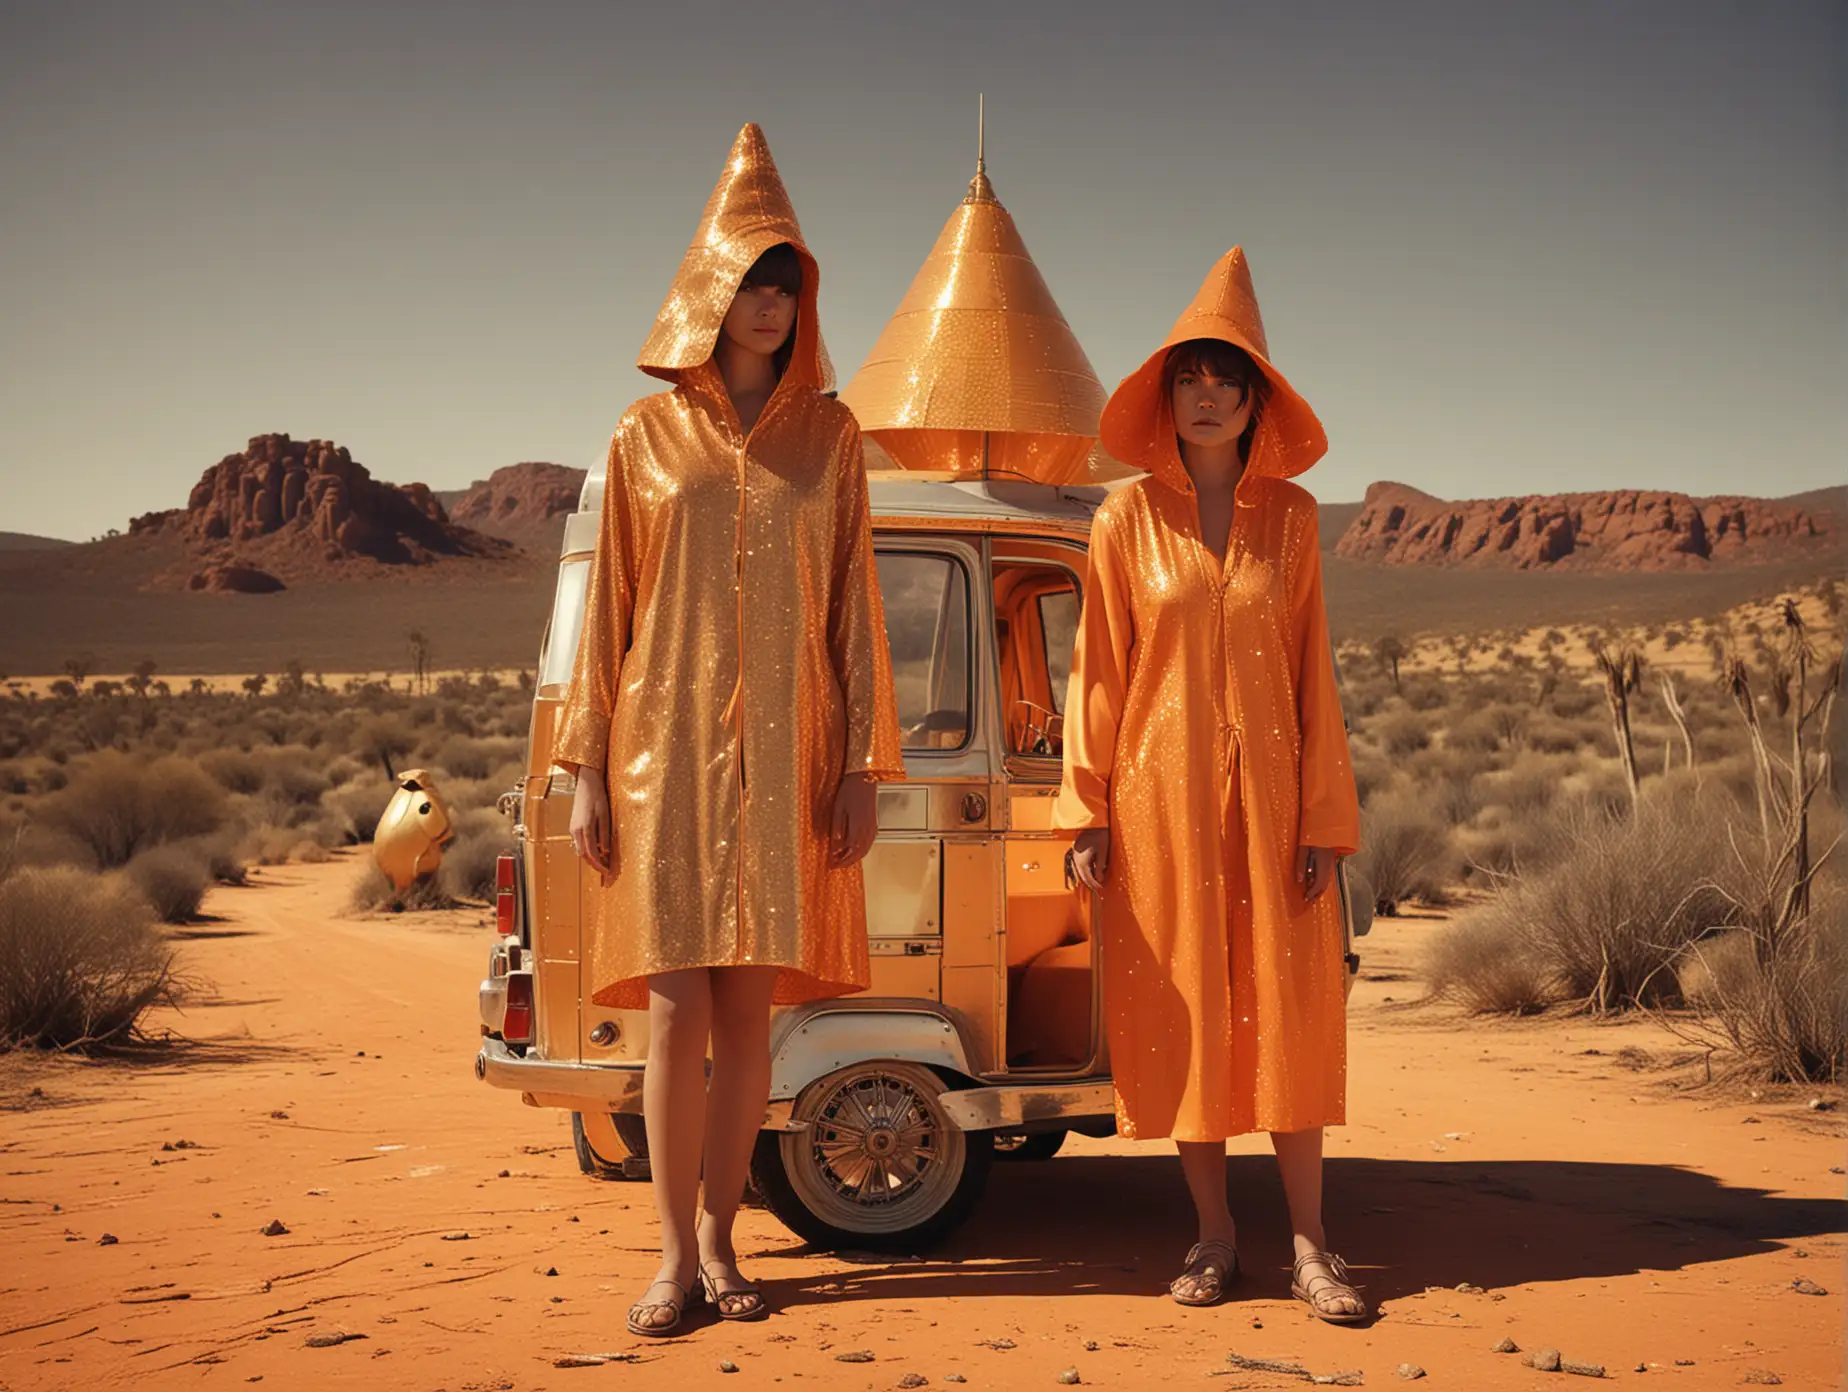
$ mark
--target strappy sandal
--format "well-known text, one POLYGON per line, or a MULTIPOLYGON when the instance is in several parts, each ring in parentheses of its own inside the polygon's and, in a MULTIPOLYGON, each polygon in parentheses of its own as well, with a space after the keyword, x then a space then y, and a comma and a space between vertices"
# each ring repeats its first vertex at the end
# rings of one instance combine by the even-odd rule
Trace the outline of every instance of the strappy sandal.
POLYGON ((745 1283, 741 1273, 736 1277, 741 1284, 732 1290, 721 1291, 707 1269, 707 1263, 701 1263, 700 1276, 706 1297, 723 1320, 744 1321, 762 1318, 768 1313, 761 1288, 755 1284, 745 1283))
POLYGON ((1326 1252, 1311 1252, 1298 1257, 1293 1265, 1291 1295, 1304 1302, 1319 1319, 1332 1324, 1349 1325, 1363 1323, 1371 1317, 1371 1313, 1352 1281, 1350 1269, 1340 1256, 1326 1252), (1320 1299, 1343 1296, 1350 1298, 1361 1306, 1357 1311, 1336 1311, 1325 1308, 1320 1299), (1303 1267, 1311 1262, 1325 1265, 1329 1274, 1312 1274, 1305 1283, 1302 1276, 1303 1267))
POLYGON ((1185 1306, 1204 1307, 1216 1304, 1223 1298, 1226 1287, 1239 1278, 1240 1270, 1238 1254, 1235 1245, 1221 1240, 1211 1240, 1193 1245, 1188 1252, 1183 1273, 1170 1284, 1169 1291, 1172 1299, 1185 1306), (1194 1292, 1186 1295, 1179 1288, 1183 1281, 1192 1281, 1194 1292))
POLYGON ((627 1315, 627 1329, 634 1334, 647 1337, 665 1337, 678 1333, 686 1307, 693 1302, 698 1286, 689 1289, 672 1280, 663 1278, 651 1283, 647 1291, 652 1291, 656 1286, 666 1285, 678 1292, 680 1300, 653 1301, 641 1300, 631 1306, 627 1315), (663 1308, 673 1311, 673 1319, 665 1324, 652 1324, 643 1321, 639 1316, 650 1315, 663 1308))

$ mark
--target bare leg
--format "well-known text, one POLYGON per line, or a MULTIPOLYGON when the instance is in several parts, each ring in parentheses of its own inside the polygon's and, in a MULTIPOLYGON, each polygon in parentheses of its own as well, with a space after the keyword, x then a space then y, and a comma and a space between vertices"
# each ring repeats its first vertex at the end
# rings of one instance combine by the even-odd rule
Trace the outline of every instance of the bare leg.
MULTIPOLYGON (((672 1282, 687 1291, 696 1279, 698 1253, 696 1227, 702 1152, 705 1140, 705 1060, 712 1015, 712 992, 707 969, 697 968, 650 976, 650 1041, 644 1080, 644 1107, 653 1194, 661 1226, 663 1255, 659 1273, 644 1299, 658 1299, 670 1294, 661 1283, 672 1282)), ((661 1328, 673 1322, 669 1311, 658 1308, 643 1315, 641 1321, 661 1328)))
MULTIPOLYGON (((1326 1253, 1326 1236, 1323 1224, 1323 1129, 1316 1128, 1293 1133, 1273 1132, 1271 1138, 1290 1211, 1296 1258, 1326 1253)), ((1303 1264, 1298 1279, 1309 1290, 1318 1310, 1332 1314, 1351 1314, 1363 1312, 1366 1304, 1355 1295, 1334 1291, 1328 1283, 1332 1281, 1343 1284, 1325 1259, 1303 1264)))
POLYGON ((711 969, 713 1069, 707 1104, 704 1195, 698 1236, 700 1262, 709 1272, 724 1312, 735 1313, 761 1304, 761 1298, 725 1300, 727 1290, 745 1285, 739 1276, 732 1229, 745 1184, 752 1151, 764 1118, 770 1082, 769 1021, 772 994, 778 973, 777 967, 738 966, 711 969))
MULTIPOLYGON (((1199 1243, 1219 1242, 1236 1251, 1237 1233, 1227 1200, 1227 1173, 1224 1141, 1190 1142, 1176 1141, 1176 1145, 1185 1178, 1196 1210, 1199 1243)), ((1176 1294, 1191 1298, 1207 1294, 1212 1283, 1191 1270, 1173 1282, 1170 1289, 1176 1294)), ((1222 1255, 1210 1258, 1221 1287, 1230 1274, 1222 1255)))

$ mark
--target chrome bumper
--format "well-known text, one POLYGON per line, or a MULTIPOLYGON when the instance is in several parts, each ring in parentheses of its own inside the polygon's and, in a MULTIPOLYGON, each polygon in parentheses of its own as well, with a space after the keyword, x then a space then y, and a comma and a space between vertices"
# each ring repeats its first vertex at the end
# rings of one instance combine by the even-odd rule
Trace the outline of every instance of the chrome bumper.
MULTIPOLYGON (((635 1113, 642 1111, 643 1063, 586 1064, 553 1062, 514 1054, 502 1040, 484 1039, 475 1062, 476 1077, 492 1086, 519 1092, 527 1105, 635 1113)), ((1066 1084, 1013 1084, 991 1085, 944 1093, 939 1100, 950 1123, 963 1131, 1007 1129, 1060 1120, 1114 1115, 1114 1098, 1109 1080, 1066 1084)), ((808 1124, 792 1118, 793 1101, 779 1099, 770 1104, 763 1127, 775 1131, 800 1131, 808 1124)))
POLYGON ((643 1063, 588 1064, 555 1062, 516 1055, 501 1039, 483 1039, 475 1064, 476 1077, 492 1086, 521 1092, 528 1105, 567 1107, 576 1111, 597 1106, 608 1111, 641 1112, 643 1063))

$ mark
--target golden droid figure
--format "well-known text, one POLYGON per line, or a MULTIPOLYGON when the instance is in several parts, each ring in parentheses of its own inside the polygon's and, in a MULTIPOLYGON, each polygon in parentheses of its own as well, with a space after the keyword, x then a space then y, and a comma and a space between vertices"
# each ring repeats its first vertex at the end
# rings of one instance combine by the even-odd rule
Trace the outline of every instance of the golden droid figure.
POLYGON ((432 873, 441 862, 442 848, 456 834, 447 810, 427 770, 413 769, 402 772, 397 778, 397 790, 379 820, 372 845, 375 863, 400 891, 408 888, 417 878, 432 873))

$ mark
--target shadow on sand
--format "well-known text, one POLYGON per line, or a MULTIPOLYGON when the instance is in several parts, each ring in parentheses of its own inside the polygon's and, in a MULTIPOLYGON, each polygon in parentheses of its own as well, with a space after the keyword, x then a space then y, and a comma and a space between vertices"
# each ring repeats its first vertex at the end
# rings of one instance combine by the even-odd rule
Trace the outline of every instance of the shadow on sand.
MULTIPOLYGON (((1574 1161, 1415 1161, 1332 1157, 1326 1166, 1327 1220, 1333 1246, 1348 1259, 1372 1304, 1463 1282, 1486 1288, 1676 1269, 1774 1250, 1783 1240, 1837 1233, 1843 1228, 1844 1206, 1835 1200, 1775 1197, 1763 1190, 1728 1186, 1701 1172, 1674 1166, 1574 1161)), ((901 1299, 982 1295, 1157 1294, 1178 1271, 1192 1238, 1191 1207, 1172 1157, 1064 1157, 1039 1164, 997 1165, 974 1216, 924 1261, 866 1255, 864 1266, 824 1292, 819 1281, 804 1283, 802 1300, 901 1299)), ((1237 1156, 1228 1165, 1245 1275, 1232 1298, 1288 1298, 1290 1237, 1282 1190, 1269 1156, 1237 1156)))

